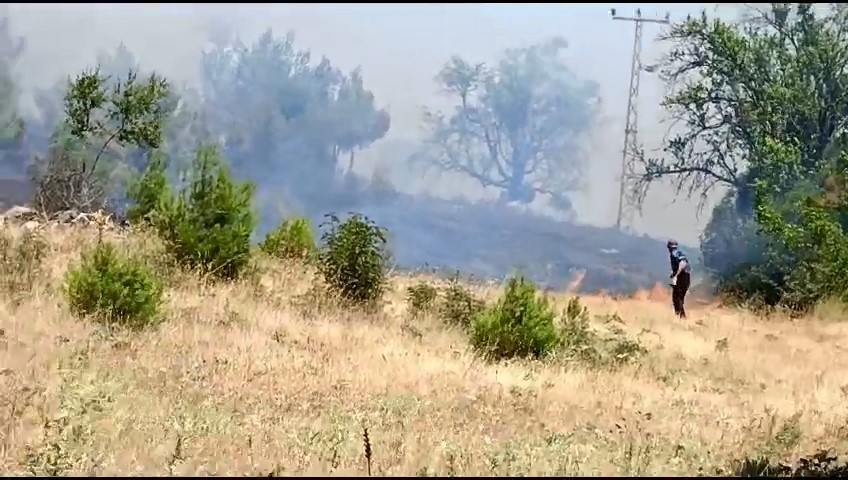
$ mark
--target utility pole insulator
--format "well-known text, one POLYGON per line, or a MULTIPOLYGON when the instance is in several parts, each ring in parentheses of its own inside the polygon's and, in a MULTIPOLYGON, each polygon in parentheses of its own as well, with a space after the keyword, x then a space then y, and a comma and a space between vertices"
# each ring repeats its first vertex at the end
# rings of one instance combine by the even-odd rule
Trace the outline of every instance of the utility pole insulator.
POLYGON ((670 24, 670 14, 666 13, 664 19, 642 17, 641 10, 637 8, 635 17, 616 16, 616 9, 612 8, 610 12, 613 20, 629 21, 635 23, 631 69, 622 154, 618 212, 616 219, 616 228, 621 230, 623 226, 630 226, 634 213, 638 211, 638 199, 634 184, 637 179, 635 173, 636 158, 639 149, 638 136, 638 100, 640 84, 640 75, 642 70, 654 71, 656 67, 651 65, 644 69, 641 63, 642 32, 644 23, 670 24))

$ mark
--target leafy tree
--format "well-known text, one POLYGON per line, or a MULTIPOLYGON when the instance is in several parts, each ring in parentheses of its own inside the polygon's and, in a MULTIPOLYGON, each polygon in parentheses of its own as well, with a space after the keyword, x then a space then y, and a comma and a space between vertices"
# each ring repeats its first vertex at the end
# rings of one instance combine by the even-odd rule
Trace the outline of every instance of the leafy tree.
POLYGON ((500 190, 503 200, 530 204, 537 194, 547 194, 566 211, 572 210, 565 194, 579 189, 586 158, 581 148, 581 138, 589 132, 596 114, 597 84, 579 79, 562 61, 560 54, 567 44, 561 37, 525 48, 507 50, 494 67, 471 63, 459 57, 453 57, 436 76, 440 87, 458 103, 451 113, 427 111, 423 119, 429 132, 428 147, 417 157, 443 170, 459 172, 473 178, 482 185, 500 190))
POLYGON ((272 171, 279 180, 275 182, 276 191, 284 190, 300 199, 305 196, 324 197, 331 193, 339 160, 346 154, 349 168, 353 165, 353 152, 365 148, 385 135, 390 125, 388 113, 376 107, 373 94, 365 88, 362 76, 358 68, 347 75, 333 66, 326 57, 312 65, 310 51, 295 48, 293 33, 280 40, 269 29, 249 46, 237 39, 227 40, 222 37, 212 49, 204 53, 202 65, 203 111, 212 135, 221 140, 227 157, 241 175, 267 178, 272 171))
MULTIPOLYGON (((845 284, 845 273, 848 269, 848 236, 845 232, 844 220, 848 211, 848 197, 845 193, 848 186, 848 151, 818 173, 802 179, 797 187, 788 192, 775 193, 774 182, 768 176, 757 182, 756 218, 763 231, 775 239, 783 252, 789 252, 788 261, 784 261, 784 275, 779 286, 781 304, 796 312, 804 312, 823 299, 832 298, 848 302, 848 289, 845 284), (815 187, 819 182, 821 189, 815 187)), ((784 167, 799 163, 798 158, 802 155, 797 144, 787 144, 774 139, 766 139, 765 144, 774 163, 784 167)))
POLYGON ((662 67, 662 74, 671 90, 662 103, 676 121, 676 128, 664 144, 664 158, 645 158, 644 185, 665 177, 673 178, 679 191, 704 196, 715 187, 729 188, 737 198, 740 211, 749 214, 753 212, 753 185, 765 172, 763 162, 767 162, 758 143, 765 133, 800 142, 803 161, 799 166, 803 173, 818 171, 822 163, 823 155, 848 107, 848 97, 838 81, 845 69, 848 58, 842 47, 844 40, 835 27, 844 21, 841 13, 816 20, 810 4, 799 4, 795 16, 784 10, 786 4, 774 4, 772 12, 759 12, 754 21, 737 24, 708 19, 706 15, 674 25, 665 40, 674 44, 662 67), (801 78, 790 78, 804 67, 810 67, 801 78))
POLYGON ((731 275, 740 265, 750 262, 757 263, 761 260, 761 253, 765 247, 763 240, 760 235, 758 227, 751 214, 753 208, 749 206, 745 214, 741 214, 737 206, 736 192, 731 191, 725 194, 721 200, 714 208, 702 235, 700 244, 704 265, 710 273, 714 274, 721 278, 731 275))
MULTIPOLYGON (((63 149, 75 148, 82 149, 86 139, 80 139, 68 134, 64 124, 65 116, 64 105, 69 86, 71 82, 67 79, 61 79, 48 88, 36 88, 33 95, 35 104, 39 113, 38 117, 29 119, 28 125, 29 135, 37 152, 46 152, 52 147, 59 147, 63 149), (69 142, 77 142, 78 146, 71 146, 69 142)), ((120 43, 113 51, 102 51, 98 53, 96 64, 104 79, 103 84, 108 91, 114 89, 119 81, 126 78, 132 72, 141 72, 140 65, 135 56, 124 44, 120 43)))
POLYGON ((125 80, 118 80, 109 88, 110 79, 96 69, 81 73, 69 84, 65 97, 65 122, 54 137, 56 147, 36 172, 38 183, 37 201, 41 208, 48 212, 72 208, 96 209, 102 207, 107 194, 108 180, 122 155, 123 149, 135 147, 156 148, 161 144, 165 115, 162 104, 169 92, 168 82, 154 73, 144 80, 139 80, 135 71, 128 72, 125 80), (105 165, 99 164, 103 158, 111 158, 105 165))
MULTIPOLYGON (((209 139, 201 118, 197 115, 196 108, 200 103, 197 99, 197 92, 187 87, 180 88, 168 85, 167 94, 157 103, 162 117, 162 135, 158 148, 167 156, 170 177, 175 177, 177 169, 189 167, 195 150, 209 139)), ((29 119, 28 136, 34 150, 54 155, 58 152, 74 151, 72 156, 86 153, 86 141, 70 134, 64 122, 64 99, 70 82, 61 81, 46 89, 37 89, 34 93, 34 99, 39 113, 38 117, 29 119)), ((151 146, 124 144, 119 148, 107 148, 103 155, 103 161, 122 167, 112 176, 114 190, 109 197, 113 205, 119 207, 125 204, 126 189, 135 176, 145 170, 153 149, 151 146)), ((133 72, 137 78, 149 77, 150 73, 144 70, 137 58, 124 43, 120 43, 115 49, 98 52, 97 63, 107 91, 112 91, 133 72)))
POLYGON ((674 178, 679 191, 703 196, 716 186, 729 189, 724 201, 717 206, 702 242, 707 267, 724 274, 734 270, 725 262, 746 246, 750 251, 737 260, 760 264, 763 274, 755 281, 746 273, 747 283, 768 286, 767 297, 790 303, 792 307, 800 310, 825 295, 833 294, 836 283, 821 271, 823 258, 842 254, 832 248, 845 219, 840 217, 839 208, 820 206, 819 201, 826 193, 825 180, 837 178, 841 172, 839 148, 848 111, 848 42, 845 10, 837 8, 817 17, 811 4, 773 4, 771 11, 756 11, 748 21, 737 25, 707 18, 705 14, 673 26, 667 40, 675 43, 662 69, 671 89, 663 103, 680 127, 666 143, 664 159, 645 158, 643 187, 665 177, 674 178))
MULTIPOLYGON (((199 92, 187 86, 180 87, 169 85, 166 93, 158 103, 163 120, 160 147, 170 159, 174 169, 190 167, 194 152, 210 140, 204 121, 198 112, 200 105, 199 92)), ((96 59, 102 73, 107 77, 107 84, 114 89, 120 80, 132 72, 142 76, 150 75, 142 67, 136 56, 121 42, 114 50, 100 53, 96 59)), ((125 150, 123 160, 137 172, 144 171, 152 148, 143 144, 125 150)))
POLYGON ((327 120, 332 127, 332 137, 327 140, 335 144, 335 156, 348 154, 348 171, 353 170, 356 151, 365 149, 388 132, 390 125, 390 117, 386 111, 376 109, 374 94, 365 88, 361 70, 357 68, 341 78, 334 109, 327 120))

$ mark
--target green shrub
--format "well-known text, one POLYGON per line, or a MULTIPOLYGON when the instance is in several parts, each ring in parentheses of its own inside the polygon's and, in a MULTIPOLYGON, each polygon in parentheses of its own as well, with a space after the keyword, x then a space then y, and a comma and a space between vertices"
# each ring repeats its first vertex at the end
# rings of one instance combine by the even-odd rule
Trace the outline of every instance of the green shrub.
POLYGON ((73 313, 80 316, 91 316, 103 322, 137 329, 154 323, 157 318, 162 302, 163 289, 159 279, 137 260, 120 254, 113 245, 106 243, 99 243, 92 252, 82 254, 82 263, 66 272, 66 291, 68 302, 73 313))
POLYGON ((573 297, 568 303, 564 312, 561 333, 563 354, 566 359, 576 361, 591 367, 617 367, 631 362, 646 354, 647 350, 636 340, 628 338, 625 332, 613 324, 621 321, 617 314, 613 314, 606 317, 609 333, 605 334, 599 334, 590 326, 588 309, 581 304, 578 297, 573 297))
POLYGON ((522 277, 509 279, 504 296, 494 305, 475 317, 471 336, 472 346, 489 358, 496 359, 518 357, 542 357, 552 353, 562 344, 555 322, 556 315, 545 296, 538 296, 534 285, 522 277))
POLYGON ((170 186, 166 172, 166 163, 163 154, 155 152, 150 155, 149 163, 141 176, 130 183, 127 192, 127 196, 132 203, 127 210, 127 217, 132 224, 147 223, 152 223, 154 215, 161 211, 171 195, 170 186))
POLYGON ((581 304, 578 297, 574 297, 569 300, 565 310, 561 332, 563 343, 563 351, 567 358, 591 365, 599 365, 602 361, 602 352, 597 348, 600 340, 596 332, 591 329, 589 322, 589 313, 587 308, 581 304))
POLYGON ((357 304, 371 304, 381 299, 385 288, 389 257, 385 230, 367 218, 359 214, 351 214, 343 223, 335 214, 328 214, 326 223, 322 224, 322 229, 326 229, 322 235, 322 246, 319 255, 319 268, 328 286, 344 300, 357 304))
POLYGON ((252 206, 254 187, 251 183, 240 183, 235 181, 215 148, 207 146, 199 149, 194 159, 189 182, 176 197, 163 202, 163 212, 157 216, 157 230, 165 242, 167 250, 182 266, 223 279, 234 279, 240 277, 251 264, 251 236, 257 222, 252 206))
POLYGON ((624 331, 619 328, 613 328, 611 334, 604 337, 602 346, 604 354, 603 361, 604 366, 616 367, 633 362, 644 356, 649 351, 636 339, 628 338, 624 331))
POLYGON ((460 282, 458 273, 451 278, 443 293, 442 300, 440 306, 440 316, 443 321, 449 325, 456 326, 468 330, 472 325, 475 317, 485 309, 485 303, 473 295, 471 291, 463 286, 460 282))
POLYGON ((261 250, 272 256, 285 259, 306 260, 312 259, 317 250, 312 227, 308 219, 302 218, 287 219, 276 228, 267 234, 260 246, 261 250))
POLYGON ((438 295, 438 290, 431 285, 424 282, 419 282, 418 284, 408 287, 407 292, 407 300, 410 310, 413 315, 431 311, 435 305, 438 295))

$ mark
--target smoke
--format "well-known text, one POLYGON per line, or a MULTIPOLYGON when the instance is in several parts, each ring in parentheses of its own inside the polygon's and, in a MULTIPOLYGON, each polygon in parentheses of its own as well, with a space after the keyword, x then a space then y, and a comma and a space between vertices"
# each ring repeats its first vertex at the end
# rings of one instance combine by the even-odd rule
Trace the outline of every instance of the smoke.
MULTIPOLYGON (((308 180, 326 171, 305 162, 301 170, 289 171, 257 163, 259 158, 318 158, 306 140, 274 145, 274 151, 231 151, 227 154, 244 167, 241 171, 255 181, 267 206, 262 210, 265 228, 277 221, 280 209, 308 214, 320 220, 319 211, 355 207, 396 229, 401 256, 411 263, 445 264, 456 259, 470 270, 491 276, 506 273, 513 251, 494 252, 498 248, 517 248, 522 242, 496 244, 494 231, 526 228, 527 213, 494 211, 484 227, 471 227, 466 220, 439 220, 440 227, 456 233, 435 239, 413 233, 425 215, 465 214, 477 219, 490 215, 468 205, 498 196, 462 174, 423 175, 405 162, 422 141, 421 108, 448 109, 453 105, 439 92, 434 77, 452 55, 491 64, 505 49, 528 46, 560 35, 569 41, 564 58, 575 73, 598 84, 602 110, 597 127, 587 140, 591 154, 583 192, 572 199, 581 224, 603 226, 613 225, 618 199, 617 181, 632 44, 632 26, 609 19, 606 6, 582 4, 566 5, 465 4, 355 5, 324 4, 218 5, 17 4, 9 7, 13 32, 26 38, 26 49, 16 68, 23 112, 36 119, 40 113, 35 100, 40 89, 48 89, 94 63, 102 52, 113 52, 123 42, 144 70, 154 70, 170 79, 176 86, 200 89, 209 75, 203 71, 203 53, 237 36, 249 46, 270 28, 278 39, 293 31, 295 49, 309 49, 313 66, 325 55, 333 67, 346 75, 360 67, 365 88, 374 94, 374 108, 388 111, 392 125, 384 137, 355 151, 352 175, 342 175, 351 194, 325 198, 321 182, 308 180), (405 195, 399 197, 377 193, 369 186, 375 178, 405 195), (424 195, 441 200, 424 206, 424 195), (455 250, 467 249, 466 259, 455 250), (296 195, 282 190, 300 188, 296 195)), ((654 188, 635 227, 638 232, 660 237, 672 236, 693 245, 708 218, 696 216, 694 202, 678 199, 668 186, 654 188)), ((649 150, 660 146, 666 127, 659 105, 664 88, 658 78, 644 74, 640 99, 640 139, 649 150)), ((537 250, 553 254, 562 271, 584 267, 585 255, 560 251, 578 247, 562 244, 565 237, 576 243, 575 232, 549 240, 548 233, 527 232, 523 241, 546 246, 537 250)), ((585 247, 622 251, 629 242, 606 230, 580 230, 591 245, 603 237, 606 244, 585 247)), ((673 20, 716 4, 658 5, 641 5, 644 15, 661 15, 670 7, 673 20)), ((654 62, 664 51, 654 39, 660 30, 646 26, 643 49, 644 63, 654 62)), ((656 255, 652 258, 665 269, 662 249, 654 253, 628 251, 625 256, 656 255)), ((222 108, 207 113, 211 122, 233 116, 222 108)), ((615 262, 630 264, 633 258, 597 260, 613 271, 615 262)), ((528 255, 519 262, 540 262, 551 257, 528 255)), ((553 232, 560 228, 553 223, 538 232, 553 232)), ((630 5, 612 5, 622 12, 629 11, 630 5)), ((538 214, 551 214, 550 210, 536 208, 538 214)), ((591 270, 583 284, 592 284, 591 270)), ((245 86, 248 94, 260 87, 245 86)), ((652 249, 652 243, 639 248, 652 249)))

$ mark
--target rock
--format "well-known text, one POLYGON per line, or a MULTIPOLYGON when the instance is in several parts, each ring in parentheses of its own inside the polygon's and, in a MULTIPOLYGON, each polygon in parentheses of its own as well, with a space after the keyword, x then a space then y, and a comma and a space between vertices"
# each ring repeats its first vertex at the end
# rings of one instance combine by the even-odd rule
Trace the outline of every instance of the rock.
POLYGON ((27 221, 36 219, 38 215, 36 211, 30 208, 22 206, 14 206, 6 211, 2 216, 6 219, 11 219, 19 221, 27 221))

